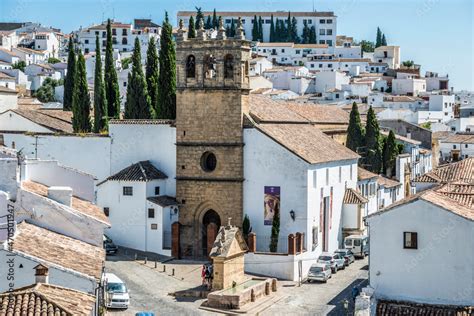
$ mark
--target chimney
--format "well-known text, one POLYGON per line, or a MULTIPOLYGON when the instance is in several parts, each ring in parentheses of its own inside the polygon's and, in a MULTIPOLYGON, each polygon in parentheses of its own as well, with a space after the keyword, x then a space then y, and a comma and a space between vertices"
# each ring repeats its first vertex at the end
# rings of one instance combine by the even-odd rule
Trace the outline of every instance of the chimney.
POLYGON ((65 205, 69 207, 73 206, 72 205, 72 192, 73 192, 72 188, 68 187, 49 187, 48 190, 48 198, 57 202, 65 205))
POLYGON ((41 283, 48 284, 49 282, 49 272, 48 267, 45 266, 41 264, 39 264, 34 268, 35 270, 35 283, 37 284, 41 283))

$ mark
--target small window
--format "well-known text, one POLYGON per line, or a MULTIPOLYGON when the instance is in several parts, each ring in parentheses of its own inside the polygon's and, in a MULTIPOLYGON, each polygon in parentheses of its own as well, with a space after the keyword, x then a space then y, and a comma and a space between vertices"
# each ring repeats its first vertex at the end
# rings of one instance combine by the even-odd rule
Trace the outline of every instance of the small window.
POLYGON ((215 154, 211 152, 206 152, 202 155, 201 160, 201 167, 204 171, 209 172, 214 171, 216 168, 217 164, 217 160, 215 154))
POLYGON ((328 24, 332 24, 333 21, 329 19, 325 22, 328 24))
POLYGON ((104 213, 108 218, 110 213, 109 207, 104 207, 103 209, 104 211, 104 213))
POLYGON ((123 189, 123 195, 126 196, 133 196, 133 187, 128 186, 124 186, 123 189))
POLYGON ((407 249, 417 249, 417 233, 415 232, 404 232, 404 237, 403 239, 404 247, 402 248, 407 249))
POLYGON ((160 187, 158 186, 156 187, 155 188, 155 194, 156 196, 160 195, 160 187))
POLYGON ((151 230, 157 230, 158 226, 157 224, 151 224, 151 230))
POLYGON ((87 39, 85 39, 84 43, 87 44, 89 44, 89 40, 87 39))
POLYGON ((126 37, 123 37, 122 39, 122 43, 123 45, 127 45, 128 43, 128 41, 126 37))
POLYGON ((320 19, 320 24, 325 24, 326 22, 326 20, 324 19, 320 19))
POLYGON ((151 208, 149 208, 148 211, 148 218, 155 218, 155 209, 151 208))
POLYGON ((186 77, 189 78, 195 78, 195 73, 196 75, 195 68, 195 57, 194 55, 190 55, 187 57, 186 66, 186 77))
POLYGON ((314 170, 313 173, 313 188, 316 188, 317 186, 317 170, 314 170))

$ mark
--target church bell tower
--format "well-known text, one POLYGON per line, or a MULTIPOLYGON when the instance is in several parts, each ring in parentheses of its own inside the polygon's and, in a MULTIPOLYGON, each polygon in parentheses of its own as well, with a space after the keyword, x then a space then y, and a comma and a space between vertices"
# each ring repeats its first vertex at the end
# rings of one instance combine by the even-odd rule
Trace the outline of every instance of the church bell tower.
POLYGON ((216 39, 208 38, 203 26, 202 21, 195 38, 188 38, 181 20, 176 42, 177 93, 176 142, 177 147, 176 198, 180 206, 178 229, 173 226, 173 256, 188 258, 207 257, 217 234, 219 227, 229 222, 233 225, 241 226, 243 213, 243 115, 248 112, 249 96, 249 61, 251 57, 250 42, 245 40, 240 18, 234 38, 226 38, 225 30, 221 19, 216 39))

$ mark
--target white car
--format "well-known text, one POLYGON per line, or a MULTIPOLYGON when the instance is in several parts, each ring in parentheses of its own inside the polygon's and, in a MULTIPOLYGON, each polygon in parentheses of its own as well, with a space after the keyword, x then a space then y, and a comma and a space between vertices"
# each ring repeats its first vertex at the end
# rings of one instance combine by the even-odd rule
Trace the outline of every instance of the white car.
POLYGON ((105 273, 105 283, 106 287, 105 292, 105 304, 107 308, 112 308, 127 309, 129 306, 130 299, 128 290, 124 282, 114 274, 110 273, 105 273))
POLYGON ((307 279, 308 283, 315 281, 327 282, 328 279, 332 277, 332 273, 331 268, 329 264, 318 263, 311 265, 308 275, 307 279))
POLYGON ((337 273, 337 271, 341 269, 345 269, 345 258, 336 253, 332 253, 324 252, 319 257, 317 261, 319 263, 329 264, 330 265, 333 272, 333 273, 337 273))

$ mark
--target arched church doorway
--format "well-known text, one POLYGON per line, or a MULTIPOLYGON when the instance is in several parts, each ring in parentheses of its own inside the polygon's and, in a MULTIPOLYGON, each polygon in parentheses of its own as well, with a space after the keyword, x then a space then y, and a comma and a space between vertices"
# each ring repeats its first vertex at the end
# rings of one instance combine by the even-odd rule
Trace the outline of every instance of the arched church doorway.
POLYGON ((211 250, 219 229, 221 225, 221 221, 220 217, 216 211, 209 209, 205 214, 202 221, 202 247, 203 251, 202 252, 203 256, 207 257, 211 250))

